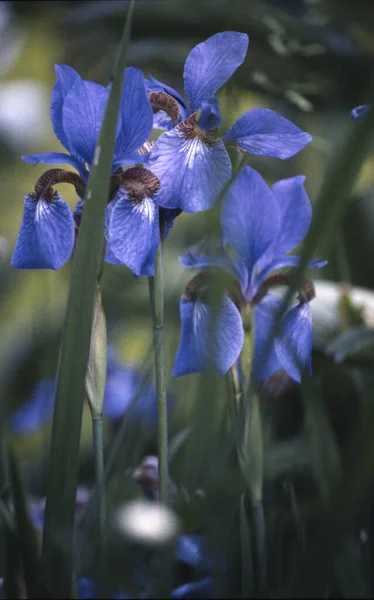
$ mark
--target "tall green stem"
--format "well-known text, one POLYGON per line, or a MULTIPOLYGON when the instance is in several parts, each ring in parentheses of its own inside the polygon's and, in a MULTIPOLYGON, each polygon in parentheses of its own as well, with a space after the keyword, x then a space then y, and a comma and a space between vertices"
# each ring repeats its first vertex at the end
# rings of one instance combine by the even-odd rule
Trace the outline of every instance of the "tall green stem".
POLYGON ((103 591, 104 579, 104 567, 106 540, 106 506, 105 487, 104 464, 103 439, 103 420, 102 415, 92 415, 93 444, 94 452, 95 474, 95 485, 97 501, 97 523, 98 527, 96 540, 97 548, 98 574, 99 586, 103 591))
POLYGON ((159 494, 160 502, 166 504, 168 500, 168 435, 167 412, 167 401, 166 378, 164 334, 164 286, 163 263, 163 245, 164 233, 162 225, 161 228, 161 241, 157 252, 155 264, 155 273, 154 277, 149 277, 149 292, 153 323, 153 334, 155 361, 156 384, 158 413, 158 449, 159 471, 159 494))

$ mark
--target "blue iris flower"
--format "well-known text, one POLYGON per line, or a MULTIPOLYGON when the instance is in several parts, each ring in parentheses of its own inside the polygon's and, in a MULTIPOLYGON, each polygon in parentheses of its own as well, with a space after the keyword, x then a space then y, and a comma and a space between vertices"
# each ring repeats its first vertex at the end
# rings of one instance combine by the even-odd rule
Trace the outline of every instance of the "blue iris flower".
POLYGON ((237 32, 223 32, 214 35, 194 48, 187 57, 184 69, 184 82, 189 104, 173 89, 152 78, 148 82, 148 90, 155 110, 154 127, 167 129, 153 145, 146 166, 160 179, 161 187, 158 200, 161 206, 168 208, 180 208, 186 212, 193 213, 211 208, 231 176, 231 162, 224 144, 258 155, 286 159, 296 154, 311 141, 311 136, 272 110, 259 108, 250 110, 238 118, 222 139, 218 138, 215 131, 222 121, 218 101, 214 94, 222 87, 244 60, 249 42, 248 35, 237 32), (162 111, 162 100, 156 93, 162 93, 169 99, 162 111))
MULTIPOLYGON (((108 352, 107 375, 103 409, 104 416, 110 421, 119 421, 140 389, 140 393, 131 416, 135 422, 150 427, 154 426, 157 421, 157 399, 155 390, 148 378, 143 383, 143 376, 134 366, 125 364, 117 359, 113 347, 109 345, 108 352)), ((21 435, 28 435, 36 432, 43 426, 51 422, 53 413, 55 393, 55 383, 53 379, 43 379, 38 383, 29 400, 21 407, 9 415, 8 420, 10 429, 15 433, 21 435)))
MULTIPOLYGON (((304 299, 288 309, 281 320, 280 333, 275 337, 264 361, 264 353, 280 303, 279 297, 267 292, 271 285, 283 280, 271 279, 272 272, 283 267, 296 267, 300 262, 300 257, 287 254, 301 242, 309 228, 311 220, 311 205, 303 185, 305 177, 299 176, 279 181, 270 189, 260 175, 253 169, 246 167, 237 176, 223 202, 221 214, 222 243, 220 253, 205 252, 204 246, 189 252, 180 261, 188 268, 219 267, 229 272, 239 284, 239 298, 234 302, 228 295, 224 295, 215 330, 215 363, 217 369, 222 375, 235 363, 243 347, 244 333, 240 309, 246 305, 251 305, 254 331, 254 350, 253 375, 256 380, 267 380, 276 370, 283 369, 293 380, 300 381, 303 368, 310 369, 312 335, 310 303, 304 299), (226 250, 226 243, 235 253, 235 257, 226 250)), ((180 301, 181 329, 181 339, 173 370, 173 376, 201 372, 208 362, 208 334, 210 327, 210 310, 203 297, 196 293, 187 293, 180 301)), ((308 268, 320 268, 327 263, 315 261, 309 262, 308 268)))
POLYGON ((351 112, 351 116, 353 120, 358 121, 362 121, 365 117, 370 109, 370 105, 362 105, 355 107, 351 112))
POLYGON ((52 418, 54 404, 55 388, 55 383, 53 379, 42 379, 36 386, 29 400, 21 407, 9 415, 8 420, 9 425, 12 432, 21 435, 26 435, 34 433, 40 429, 44 425, 48 424, 52 418))
MULTIPOLYGON (((87 183, 110 89, 90 81, 85 81, 68 65, 56 65, 57 80, 52 91, 51 108, 51 119, 56 136, 69 153, 53 152, 24 156, 23 160, 32 164, 43 163, 54 165, 69 164, 79 172, 83 187, 87 183)), ((21 269, 59 269, 68 261, 74 248, 75 236, 74 220, 69 206, 52 188, 48 188, 39 193, 29 194, 25 197, 24 215, 12 259, 12 266, 21 269)), ((142 72, 130 66, 125 71, 124 84, 117 127, 112 169, 113 174, 124 164, 144 162, 146 156, 135 152, 147 141, 152 129, 153 115, 142 72)), ((144 255, 144 245, 154 257, 158 231, 158 220, 152 217, 157 211, 153 196, 144 203, 141 197, 132 213, 133 204, 124 187, 120 187, 116 197, 123 199, 122 205, 126 205, 125 225, 137 230, 139 226, 138 214, 141 213, 141 222, 146 232, 140 239, 141 249, 144 255)), ((129 264, 122 247, 118 257, 115 252, 115 263, 129 264)), ((118 243, 119 232, 115 230, 112 243, 118 243)), ((121 239, 129 237, 126 227, 121 239)))

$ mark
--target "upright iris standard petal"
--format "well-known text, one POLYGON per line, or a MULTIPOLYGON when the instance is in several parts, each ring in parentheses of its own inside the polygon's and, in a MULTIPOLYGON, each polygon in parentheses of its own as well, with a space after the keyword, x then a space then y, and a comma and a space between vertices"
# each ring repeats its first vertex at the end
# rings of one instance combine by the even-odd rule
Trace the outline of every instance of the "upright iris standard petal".
POLYGON ((281 320, 281 331, 275 342, 276 353, 283 368, 291 378, 298 382, 301 382, 302 372, 305 367, 310 373, 311 369, 312 329, 311 310, 308 302, 301 305, 297 305, 289 309, 281 320))
POLYGON ((276 313, 279 309, 280 303, 279 299, 272 295, 268 294, 261 302, 254 307, 254 355, 252 371, 253 377, 257 380, 266 380, 270 378, 273 373, 282 368, 282 366, 278 358, 275 347, 275 339, 271 340, 276 313))
POLYGON ((57 77, 57 80, 53 88, 51 98, 51 119, 56 136, 65 148, 70 151, 69 142, 64 130, 63 115, 63 107, 65 99, 68 93, 75 84, 77 80, 81 79, 78 73, 68 65, 58 64, 54 66, 57 77))
POLYGON ((72 156, 64 153, 56 152, 46 152, 48 153, 33 154, 25 156, 22 156, 22 160, 27 163, 30 163, 34 165, 40 163, 54 165, 68 164, 74 167, 80 174, 84 181, 88 181, 88 172, 84 165, 85 164, 72 156))
POLYGON ((147 141, 152 131, 153 119, 153 115, 152 108, 149 101, 143 74, 140 70, 132 67, 125 68, 124 81, 124 85, 121 102, 120 115, 120 126, 116 140, 115 153, 116 158, 135 151, 147 141))
POLYGON ((245 262, 249 272, 260 258, 264 256, 278 237, 280 229, 280 211, 278 202, 269 188, 258 172, 249 167, 245 167, 234 180, 222 204, 221 217, 221 224, 224 241, 229 243, 230 245, 245 262))
POLYGON ((43 198, 37 199, 31 195, 26 195, 24 202, 24 214, 20 230, 13 254, 11 263, 14 268, 25 269, 49 269, 58 270, 68 261, 73 251, 75 235, 73 218, 71 210, 67 203, 63 201, 59 195, 48 201, 43 198))
POLYGON ((62 110, 62 123, 67 142, 67 148, 73 156, 91 165, 101 126, 109 92, 107 88, 90 81, 85 81, 79 78, 74 84, 65 97, 62 110))
POLYGON ((220 89, 243 62, 247 51, 249 40, 248 35, 238 32, 228 31, 213 35, 204 42, 195 46, 186 59, 184 70, 184 77, 185 89, 191 104, 191 111, 195 111, 201 107, 202 101, 208 99, 220 89))
POLYGON ((138 276, 154 276, 154 261, 157 249, 160 241, 158 207, 152 198, 146 197, 139 202, 133 202, 128 193, 121 187, 114 202, 109 224, 109 242, 111 250, 119 261, 127 266, 138 276))
POLYGON ((179 376, 192 373, 200 373, 207 367, 209 360, 209 336, 214 335, 213 347, 215 352, 214 361, 217 369, 223 376, 237 359, 242 349, 244 341, 244 334, 241 316, 233 302, 227 297, 223 297, 214 333, 210 332, 213 325, 209 306, 200 300, 191 302, 182 296, 180 303, 181 329, 181 338, 173 369, 173 376, 179 376))
POLYGON ((195 125, 195 131, 185 132, 190 125, 187 120, 171 131, 161 135, 152 148, 146 167, 160 179, 161 187, 158 197, 159 204, 164 207, 171 208, 179 208, 188 213, 193 213, 209 209, 217 202, 220 193, 231 176, 231 163, 227 152, 221 140, 215 140, 205 141, 203 132, 195 125))
POLYGON ((311 142, 312 138, 308 133, 304 132, 291 122, 270 109, 257 108, 248 111, 238 118, 234 124, 226 133, 223 138, 224 142, 235 147, 240 150, 249 152, 256 155, 265 156, 270 156, 281 159, 286 159, 296 154, 311 142))
POLYGON ((362 105, 355 107, 351 112, 351 116, 353 120, 358 121, 362 121, 365 117, 370 109, 370 105, 362 105))
POLYGON ((302 240, 306 234, 310 226, 312 218, 312 210, 310 201, 304 187, 305 176, 298 176, 287 179, 281 180, 274 184, 271 189, 278 201, 281 212, 281 224, 280 235, 276 245, 277 254, 286 254, 298 245, 302 240))

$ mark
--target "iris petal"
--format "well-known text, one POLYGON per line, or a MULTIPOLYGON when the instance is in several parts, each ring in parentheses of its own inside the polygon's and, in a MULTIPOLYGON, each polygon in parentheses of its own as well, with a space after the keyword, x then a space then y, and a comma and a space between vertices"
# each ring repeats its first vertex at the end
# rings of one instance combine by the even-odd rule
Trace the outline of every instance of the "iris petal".
MULTIPOLYGON (((181 329, 181 338, 173 369, 172 376, 179 376, 192 373, 200 373, 205 369, 208 363, 208 353, 211 318, 209 306, 198 300, 192 303, 182 297, 180 303, 181 329)), ((237 359, 242 349, 244 340, 244 334, 241 316, 233 302, 229 298, 223 297, 216 326, 214 349, 215 347, 215 365, 220 374, 224 375, 237 359)))
POLYGON ((268 294, 260 303, 255 306, 254 311, 254 357, 252 370, 254 379, 259 380, 266 380, 270 378, 273 373, 282 368, 275 347, 275 339, 270 342, 269 337, 271 335, 277 310, 279 310, 280 303, 279 299, 272 295, 268 294))
POLYGON ((83 163, 77 159, 67 154, 58 152, 48 152, 46 153, 34 154, 22 156, 23 161, 34 165, 39 163, 46 164, 57 165, 68 164, 74 167, 80 174, 84 181, 88 181, 88 172, 85 168, 83 163))
POLYGON ((57 64, 55 68, 57 79, 52 91, 51 100, 51 119, 56 136, 65 148, 70 152, 69 141, 64 131, 63 116, 63 106, 66 96, 77 80, 81 79, 78 73, 73 69, 67 65, 57 64))
POLYGON ((158 196, 159 204, 167 208, 180 208, 189 214, 209 209, 217 202, 219 195, 231 174, 231 163, 227 152, 221 140, 210 145, 197 137, 186 139, 178 126, 171 131, 162 134, 152 148, 146 167, 150 170, 160 179, 161 187, 158 196))
POLYGON ((310 135, 302 131, 293 123, 269 109, 256 108, 248 111, 238 118, 234 124, 226 133, 223 138, 223 141, 228 144, 233 145, 240 150, 249 152, 256 155, 265 156, 270 156, 281 159, 286 159, 296 154, 306 146, 313 139, 310 135))
POLYGON ((51 420, 53 412, 55 392, 55 381, 52 379, 43 379, 37 385, 30 399, 17 410, 9 415, 9 425, 12 431, 17 434, 31 434, 35 432, 41 427, 46 424, 51 420))
POLYGON ((213 95, 222 87, 244 60, 247 51, 249 40, 248 35, 238 32, 228 31, 216 34, 194 47, 186 59, 184 70, 184 77, 185 89, 191 104, 191 110, 195 111, 201 107, 203 100, 207 100, 213 95))
POLYGON ((305 303, 293 307, 288 310, 282 319, 281 326, 281 331, 275 342, 276 353, 283 368, 291 378, 298 382, 301 382, 302 372, 305 367, 311 373, 312 328, 311 311, 309 303, 305 303))
POLYGON ((303 185, 306 176, 297 176, 279 181, 272 186, 272 191, 279 202, 282 218, 282 223, 279 238, 276 247, 276 251, 280 254, 288 252, 297 246, 302 240, 309 229, 312 217, 312 210, 310 201, 303 185))
POLYGON ((155 255, 160 241, 158 208, 153 199, 145 197, 141 202, 135 203, 130 200, 126 192, 122 190, 115 202, 111 213, 109 225, 109 241, 110 247, 116 258, 126 265, 138 276, 153 276, 155 255))
POLYGON ((259 259, 271 248, 274 241, 278 238, 280 227, 280 213, 279 204, 267 185, 258 172, 249 167, 244 167, 234 180, 222 204, 221 217, 221 225, 225 242, 229 244, 246 263, 249 273, 259 259))
POLYGON ((152 108, 149 101, 143 74, 140 70, 132 67, 125 68, 123 93, 122 95, 120 113, 120 126, 116 141, 115 156, 117 158, 132 153, 143 145, 144 142, 148 140, 152 130, 153 120, 153 115, 152 108))
POLYGON ((109 92, 107 88, 90 81, 85 81, 79 78, 75 83, 67 94, 64 101, 62 109, 62 122, 69 149, 72 155, 80 160, 85 162, 91 165, 101 126, 109 92))
POLYGON ((351 112, 351 116, 353 120, 358 121, 362 121, 365 117, 370 109, 370 105, 362 105, 355 107, 351 112))
POLYGON ((73 216, 70 207, 59 196, 51 201, 42 199, 36 200, 27 194, 24 203, 24 214, 11 262, 12 266, 19 269, 48 269, 59 270, 69 259, 73 250, 75 237, 73 216))

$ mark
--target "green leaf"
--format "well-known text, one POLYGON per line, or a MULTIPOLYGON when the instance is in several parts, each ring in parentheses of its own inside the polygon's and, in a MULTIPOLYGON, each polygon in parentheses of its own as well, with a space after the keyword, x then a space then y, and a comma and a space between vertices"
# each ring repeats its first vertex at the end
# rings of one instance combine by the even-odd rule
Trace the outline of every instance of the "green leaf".
POLYGON ((245 495, 242 494, 240 502, 240 532, 241 554, 241 594, 242 598, 250 598, 254 597, 254 590, 253 559, 252 555, 250 534, 248 524, 248 520, 245 508, 245 495))
POLYGON ((76 253, 73 265, 59 364, 55 404, 52 429, 51 450, 47 487, 42 562, 48 588, 53 596, 71 597, 73 569, 73 537, 75 498, 78 479, 79 451, 83 404, 97 283, 102 263, 104 243, 104 216, 109 192, 112 160, 122 87, 134 2, 131 1, 120 46, 114 75, 111 81, 111 88, 85 197, 86 201, 77 242, 76 253))

